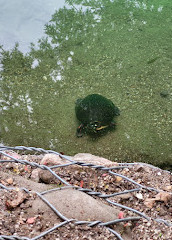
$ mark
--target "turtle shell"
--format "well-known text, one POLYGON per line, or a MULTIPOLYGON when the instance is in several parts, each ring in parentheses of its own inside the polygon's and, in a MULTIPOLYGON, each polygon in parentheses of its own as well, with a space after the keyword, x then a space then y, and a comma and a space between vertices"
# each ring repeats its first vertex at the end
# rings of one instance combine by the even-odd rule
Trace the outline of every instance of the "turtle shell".
POLYGON ((98 94, 92 94, 90 95, 89 95, 83 99, 78 99, 76 102, 75 110, 77 119, 83 124, 85 125, 96 122, 100 122, 102 126, 105 125, 110 125, 113 120, 114 116, 120 115, 119 114, 119 109, 116 107, 115 106, 112 101, 98 94))

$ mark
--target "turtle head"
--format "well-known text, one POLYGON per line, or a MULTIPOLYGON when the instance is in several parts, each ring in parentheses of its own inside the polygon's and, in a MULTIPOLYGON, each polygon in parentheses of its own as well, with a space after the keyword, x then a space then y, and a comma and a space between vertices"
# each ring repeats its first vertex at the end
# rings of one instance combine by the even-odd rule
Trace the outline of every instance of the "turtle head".
POLYGON ((95 121, 96 122, 92 122, 87 125, 87 131, 90 133, 96 133, 105 128, 109 126, 108 125, 104 126, 102 126, 101 122, 95 121))
POLYGON ((100 122, 90 122, 87 126, 87 131, 91 133, 95 133, 97 132, 96 128, 97 130, 97 126, 98 128, 100 124, 98 123, 100 122))

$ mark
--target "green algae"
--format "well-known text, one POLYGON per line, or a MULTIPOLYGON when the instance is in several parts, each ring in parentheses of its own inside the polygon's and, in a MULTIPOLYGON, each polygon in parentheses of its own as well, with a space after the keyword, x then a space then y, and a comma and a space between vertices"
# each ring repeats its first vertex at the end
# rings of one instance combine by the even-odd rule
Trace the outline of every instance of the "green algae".
POLYGON ((40 39, 38 50, 32 43, 30 52, 25 55, 20 52, 17 46, 11 51, 1 50, 1 62, 3 66, 0 83, 1 93, 1 117, 0 135, 4 144, 34 146, 54 149, 68 155, 72 155, 79 152, 88 152, 119 161, 144 161, 159 165, 171 165, 172 159, 171 145, 172 141, 172 113, 171 109, 172 95, 172 75, 171 16, 170 8, 172 4, 166 1, 161 1, 162 9, 155 0, 150 3, 140 1, 140 7, 135 7, 133 2, 125 1, 101 1, 97 2, 89 1, 67 1, 71 4, 83 4, 88 9, 84 10, 74 7, 61 9, 54 14, 50 22, 44 27, 48 38, 40 39), (110 99, 119 107, 121 114, 117 120, 117 126, 116 130, 96 139, 88 136, 83 138, 76 138, 75 132, 78 124, 75 115, 75 100, 94 93, 98 93, 110 99), (165 88, 168 93, 168 98, 162 98, 160 94, 165 88), (33 68, 32 63, 34 59, 38 59, 39 65, 33 68), (62 80, 57 80, 59 75, 62 80))

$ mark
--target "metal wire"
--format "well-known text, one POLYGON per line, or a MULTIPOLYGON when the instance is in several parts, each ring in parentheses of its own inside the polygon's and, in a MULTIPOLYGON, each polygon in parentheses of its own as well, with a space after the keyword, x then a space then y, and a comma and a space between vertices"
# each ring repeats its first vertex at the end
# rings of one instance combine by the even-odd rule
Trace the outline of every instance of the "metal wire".
MULTIPOLYGON (((41 192, 41 193, 36 192, 40 199, 46 203, 48 207, 52 209, 55 213, 62 221, 61 223, 43 232, 39 235, 33 238, 22 237, 18 236, 11 235, 11 236, 0 235, 0 240, 7 240, 5 239, 14 240, 36 240, 54 231, 62 226, 64 226, 72 222, 76 225, 82 225, 86 224, 88 227, 92 227, 97 226, 105 227, 112 233, 113 233, 116 238, 120 240, 124 240, 120 234, 113 230, 110 226, 116 224, 120 222, 137 221, 142 218, 146 219, 149 222, 150 218, 141 212, 132 208, 123 205, 115 202, 109 199, 114 196, 120 195, 132 192, 136 192, 144 190, 150 191, 161 192, 154 188, 147 187, 143 185, 139 184, 130 178, 115 172, 113 171, 123 168, 129 168, 135 164, 143 164, 141 163, 122 163, 118 166, 110 167, 106 167, 99 165, 95 165, 91 163, 86 163, 82 162, 74 161, 69 157, 67 156, 51 150, 47 150, 40 148, 20 146, 12 147, 4 146, 0 146, 0 154, 1 154, 11 159, 7 160, 0 160, 0 163, 9 162, 13 162, 19 164, 30 165, 31 167, 38 168, 49 171, 52 175, 66 186, 56 188, 41 192), (50 192, 55 191, 61 190, 68 188, 72 188, 86 193, 86 194, 104 199, 107 203, 111 204, 123 209, 126 209, 138 215, 138 217, 132 217, 119 219, 115 219, 111 221, 107 222, 95 221, 79 221, 76 219, 69 219, 56 209, 48 200, 44 198, 43 194, 44 195, 50 192), (100 192, 96 192, 89 189, 73 186, 53 171, 53 170, 58 168, 70 166, 71 165, 78 165, 84 167, 89 167, 98 170, 108 172, 112 176, 118 176, 126 181, 131 183, 137 186, 137 188, 132 189, 110 194, 103 194, 100 192), (70 162, 62 165, 49 166, 41 165, 37 163, 24 160, 18 159, 5 152, 3 152, 7 150, 20 151, 32 151, 38 153, 43 153, 45 154, 50 153, 55 154, 70 162)), ((171 227, 172 223, 167 221, 163 219, 153 219, 156 221, 164 224, 167 226, 171 227)), ((0 191, 3 189, 7 190, 16 189, 12 187, 7 187, 0 183, 0 191)), ((23 188, 19 188, 28 193, 30 193, 29 189, 23 188)), ((154 167, 148 163, 147 165, 154 167)))

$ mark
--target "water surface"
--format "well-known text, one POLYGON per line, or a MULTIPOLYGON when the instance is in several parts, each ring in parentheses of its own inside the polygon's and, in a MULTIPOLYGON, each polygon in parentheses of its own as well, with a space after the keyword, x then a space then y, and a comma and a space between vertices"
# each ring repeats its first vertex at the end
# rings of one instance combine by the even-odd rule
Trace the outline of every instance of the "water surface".
POLYGON ((39 40, 38 46, 31 45, 31 50, 24 54, 18 50, 17 46, 10 51, 2 51, 1 91, 1 124, 0 128, 1 140, 5 144, 34 146, 54 149, 69 155, 81 152, 88 152, 109 158, 113 160, 126 161, 141 161, 170 165, 172 160, 172 113, 171 109, 172 97, 172 19, 171 14, 172 2, 163 0, 141 1, 106 1, 75 1, 70 0, 66 6, 56 11, 49 22, 45 27, 45 37, 39 40), (112 100, 121 110, 121 114, 118 118, 116 130, 96 139, 86 136, 78 139, 75 134, 78 125, 74 109, 76 99, 93 93, 99 93, 112 100))

